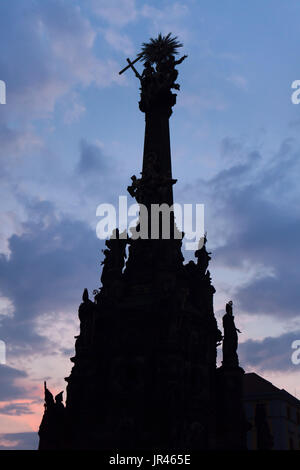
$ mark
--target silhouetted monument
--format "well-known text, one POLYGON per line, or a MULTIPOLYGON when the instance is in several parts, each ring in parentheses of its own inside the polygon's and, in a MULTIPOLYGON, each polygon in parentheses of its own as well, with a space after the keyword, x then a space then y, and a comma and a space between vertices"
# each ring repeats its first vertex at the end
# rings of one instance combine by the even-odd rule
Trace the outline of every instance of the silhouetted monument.
MULTIPOLYGON (((208 269, 210 257, 206 249, 206 235, 195 253, 197 261, 184 264, 181 249, 183 233, 178 232, 171 210, 169 239, 163 238, 160 222, 157 239, 123 238, 116 229, 113 238, 106 241, 101 280, 102 286, 94 292, 94 300, 90 300, 86 288, 79 308, 80 334, 76 338, 72 372, 67 379, 67 400, 64 408, 60 396, 56 403, 48 390, 45 396, 45 412, 39 432, 41 449, 149 449, 198 450, 223 448, 228 449, 244 449, 246 445, 246 430, 242 404, 242 380, 244 371, 239 367, 237 352, 237 334, 232 313, 232 304, 227 304, 224 320, 223 361, 221 368, 216 367, 217 347, 223 339, 214 315, 213 296, 215 292, 208 269), (126 244, 129 254, 126 259, 126 244)), ((177 99, 172 89, 179 90, 176 68, 187 56, 175 60, 178 48, 182 46, 170 34, 165 37, 160 36, 143 45, 141 53, 133 63, 127 58, 128 65, 140 81, 141 91, 139 107, 145 114, 145 137, 141 177, 132 176, 128 192, 139 203, 149 209, 147 217, 149 234, 154 223, 150 210, 151 204, 173 204, 173 185, 177 182, 172 177, 169 126, 169 119, 177 99), (133 64, 141 59, 144 63, 144 70, 140 75, 133 64)))
POLYGON ((223 350, 223 360, 222 364, 226 366, 238 366, 239 362, 237 353, 238 341, 238 337, 237 333, 240 332, 235 325, 234 318, 232 310, 232 305, 234 304, 230 300, 226 305, 226 313, 223 317, 223 327, 224 335, 222 352, 223 350))

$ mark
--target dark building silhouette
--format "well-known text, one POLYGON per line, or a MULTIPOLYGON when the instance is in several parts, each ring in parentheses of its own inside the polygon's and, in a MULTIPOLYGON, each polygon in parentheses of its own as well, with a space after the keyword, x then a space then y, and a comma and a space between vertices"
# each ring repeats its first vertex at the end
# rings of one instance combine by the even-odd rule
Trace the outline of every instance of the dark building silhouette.
POLYGON ((247 449, 252 450, 300 450, 300 401, 283 389, 279 389, 270 382, 255 373, 246 373, 244 376, 244 401, 245 411, 247 419, 252 426, 247 435, 247 449))
POLYGON ((239 365, 237 353, 237 330, 235 326, 231 302, 227 303, 224 319, 224 338, 218 328, 213 307, 213 296, 215 292, 208 269, 210 257, 206 249, 206 237, 200 241, 194 260, 184 264, 181 248, 183 235, 176 227, 172 209, 169 222, 170 238, 163 238, 163 219, 154 220, 151 214, 151 204, 173 204, 173 185, 177 182, 172 177, 169 126, 169 119, 177 98, 171 89, 179 89, 176 66, 187 56, 175 61, 175 55, 180 44, 169 35, 144 43, 142 52, 136 60, 144 60, 144 70, 141 76, 129 60, 129 64, 141 83, 140 109, 145 115, 145 136, 141 178, 133 177, 128 192, 149 211, 146 215, 141 213, 137 230, 146 225, 159 235, 154 239, 126 238, 115 229, 114 237, 106 241, 101 279, 102 285, 91 301, 85 288, 79 309, 80 333, 76 338, 75 355, 71 360, 74 365, 67 381, 67 395, 64 409, 60 399, 56 404, 47 391, 44 417, 39 432, 41 449, 174 449, 178 450, 231 449, 245 449, 247 428, 243 410, 243 370, 239 365), (221 368, 216 365, 217 347, 223 340, 223 362, 221 368), (129 253, 126 259, 126 245, 129 253))

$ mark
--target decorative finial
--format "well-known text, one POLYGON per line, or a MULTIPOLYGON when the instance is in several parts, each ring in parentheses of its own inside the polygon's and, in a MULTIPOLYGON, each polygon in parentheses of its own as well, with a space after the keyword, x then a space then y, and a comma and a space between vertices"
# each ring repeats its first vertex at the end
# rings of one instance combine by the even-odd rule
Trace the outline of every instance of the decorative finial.
POLYGON ((44 381, 44 391, 45 407, 48 408, 55 403, 54 402, 54 401, 52 393, 47 388, 46 381, 44 381))
POLYGON ((86 287, 83 292, 82 298, 83 302, 88 302, 89 298, 88 290, 86 287))

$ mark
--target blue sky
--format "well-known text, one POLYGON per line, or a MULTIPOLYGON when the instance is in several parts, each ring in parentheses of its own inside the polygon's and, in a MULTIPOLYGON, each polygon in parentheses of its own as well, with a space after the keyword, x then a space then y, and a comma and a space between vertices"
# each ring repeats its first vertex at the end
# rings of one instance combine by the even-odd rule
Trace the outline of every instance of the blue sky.
POLYGON ((272 0, 244 2, 237 0, 184 1, 84 0, 13 0, 0 3, 0 77, 7 85, 7 105, 0 105, 1 214, 0 255, 0 338, 7 344, 7 365, 0 365, 0 448, 36 448, 36 432, 42 413, 42 383, 46 378, 54 391, 65 389, 64 377, 70 373, 74 336, 78 331, 77 311, 84 286, 91 291, 99 285, 102 241, 96 238, 96 207, 103 202, 117 202, 118 195, 125 195, 131 176, 141 171, 144 124, 144 115, 138 110, 139 85, 131 70, 119 77, 118 72, 126 63, 126 57, 135 57, 142 43, 160 32, 176 34, 184 44, 182 51, 189 56, 179 67, 180 92, 170 121, 173 175, 178 181, 174 189, 176 202, 205 203, 205 222, 212 259, 210 269, 216 290, 215 309, 219 324, 227 301, 233 299, 237 325, 242 331, 239 350, 242 365, 246 371, 254 371, 300 397, 300 367, 291 363, 291 341, 300 338, 299 302, 299 247, 300 224, 299 207, 300 106, 291 103, 291 83, 300 77, 299 47, 300 2, 272 0))

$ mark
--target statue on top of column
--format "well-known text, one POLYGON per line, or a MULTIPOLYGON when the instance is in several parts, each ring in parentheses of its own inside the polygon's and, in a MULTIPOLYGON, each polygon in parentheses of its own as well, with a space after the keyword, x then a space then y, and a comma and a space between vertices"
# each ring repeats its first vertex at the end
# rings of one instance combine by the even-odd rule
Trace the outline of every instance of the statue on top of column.
POLYGON ((197 270, 199 274, 203 277, 206 274, 210 259, 212 258, 210 256, 211 252, 207 252, 206 247, 207 238, 207 234, 205 233, 204 237, 202 237, 199 241, 199 249, 195 251, 195 256, 197 259, 197 270))
POLYGON ((237 333, 241 333, 240 329, 237 329, 235 325, 233 312, 232 310, 233 302, 229 301, 226 305, 226 313, 223 317, 223 327, 224 331, 223 344, 223 360, 222 362, 223 366, 237 366, 239 365, 237 351, 238 345, 238 337, 237 333))
POLYGON ((128 66, 119 72, 121 74, 129 68, 131 68, 141 83, 141 93, 140 108, 143 112, 148 111, 158 104, 162 104, 165 100, 172 107, 175 103, 176 95, 171 93, 171 88, 179 90, 180 86, 176 82, 178 71, 174 68, 183 62, 187 55, 183 55, 180 59, 176 60, 174 55, 178 54, 178 49, 184 45, 177 41, 177 37, 172 37, 170 33, 165 36, 160 35, 155 39, 151 38, 148 43, 143 43, 141 52, 133 62, 127 57, 128 66), (141 76, 133 65, 141 59, 144 63, 144 69, 141 76))
POLYGON ((45 450, 60 449, 62 441, 62 436, 65 413, 65 408, 63 402, 63 392, 61 392, 55 396, 55 401, 53 395, 47 387, 46 381, 44 381, 44 401, 45 399, 44 407, 45 409, 41 424, 38 432, 40 439, 39 450, 45 450))

